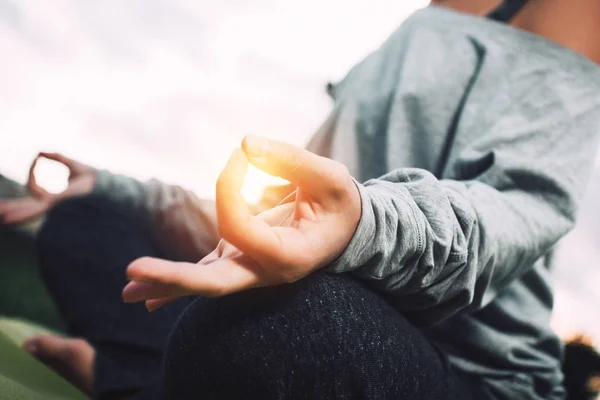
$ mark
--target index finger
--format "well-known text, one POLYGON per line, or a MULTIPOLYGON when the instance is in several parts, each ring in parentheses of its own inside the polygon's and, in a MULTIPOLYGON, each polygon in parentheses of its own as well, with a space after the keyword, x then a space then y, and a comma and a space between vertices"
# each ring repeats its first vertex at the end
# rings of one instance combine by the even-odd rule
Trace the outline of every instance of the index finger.
POLYGON ((79 163, 76 161, 59 153, 53 152, 40 152, 38 158, 41 157, 51 160, 56 161, 66 166, 67 168, 72 169, 76 167, 79 163))
POLYGON ((253 136, 248 136, 243 139, 242 147, 250 162, 256 167, 268 173, 285 179, 301 187, 305 192, 314 194, 317 199, 326 197, 330 194, 336 194, 340 190, 345 190, 350 176, 346 167, 342 164, 287 143, 253 136))

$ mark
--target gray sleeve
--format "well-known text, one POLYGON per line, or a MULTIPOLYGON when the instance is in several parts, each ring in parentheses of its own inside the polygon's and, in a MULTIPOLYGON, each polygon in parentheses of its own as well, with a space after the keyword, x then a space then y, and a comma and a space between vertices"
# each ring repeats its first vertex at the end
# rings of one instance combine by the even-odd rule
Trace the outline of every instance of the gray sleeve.
POLYGON ((399 169, 358 186, 362 199, 362 215, 353 238, 344 253, 330 268, 337 272, 353 272, 378 290, 388 293, 402 309, 416 316, 417 322, 427 325, 435 324, 464 309, 475 310, 487 305, 503 287, 523 274, 573 227, 578 203, 585 190, 596 152, 597 135, 600 125, 600 111, 595 97, 589 95, 566 101, 545 102, 546 109, 540 111, 535 102, 516 105, 513 114, 503 116, 485 132, 478 133, 479 139, 458 149, 448 168, 453 171, 472 170, 473 179, 439 180, 429 172, 419 169, 399 169))
POLYGON ((149 231, 154 240, 166 254, 191 262, 198 261, 214 249, 218 243, 219 237, 216 222, 216 213, 214 201, 198 199, 194 194, 178 186, 168 185, 156 180, 141 182, 136 179, 99 170, 93 192, 104 196, 132 212, 149 231))

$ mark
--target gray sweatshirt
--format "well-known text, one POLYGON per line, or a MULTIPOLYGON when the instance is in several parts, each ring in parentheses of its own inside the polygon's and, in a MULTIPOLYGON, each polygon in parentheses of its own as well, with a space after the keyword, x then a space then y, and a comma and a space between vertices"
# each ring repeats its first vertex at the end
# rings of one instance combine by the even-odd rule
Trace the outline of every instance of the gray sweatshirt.
MULTIPOLYGON (((360 183, 362 214, 356 233, 342 256, 329 269, 337 272, 352 273, 382 293, 414 323, 420 326, 449 356, 455 368, 482 378, 487 392, 496 399, 564 399, 560 367, 563 347, 549 326, 553 299, 546 259, 554 244, 573 227, 577 208, 593 164, 600 125, 600 69, 586 58, 547 40, 499 23, 433 6, 414 14, 376 51, 359 64, 332 91, 337 104, 308 147, 312 151, 344 163, 360 183)), ((127 204, 148 221, 160 244, 199 259, 214 247, 218 239, 212 202, 200 200, 187 191, 155 181, 146 183, 100 171, 95 190, 127 204)))

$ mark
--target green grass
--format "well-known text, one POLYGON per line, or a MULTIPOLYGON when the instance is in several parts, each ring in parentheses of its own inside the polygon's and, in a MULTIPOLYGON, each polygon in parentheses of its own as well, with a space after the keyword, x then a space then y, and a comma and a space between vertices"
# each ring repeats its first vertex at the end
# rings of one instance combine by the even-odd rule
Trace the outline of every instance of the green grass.
POLYGON ((0 228, 0 315, 22 318, 42 325, 58 331, 63 331, 63 324, 58 312, 43 283, 37 266, 34 246, 31 239, 23 235, 0 228))
MULTIPOLYGON (((37 264, 35 248, 31 235, 0 227, 0 400, 80 400, 86 398, 83 394, 57 374, 22 349, 23 342, 26 338, 42 333, 58 333, 63 331, 63 323, 55 306, 41 278, 37 264)), ((23 186, 0 176, 0 199, 23 196, 25 192, 23 186)))
POLYGON ((37 266, 34 245, 32 239, 19 233, 0 228, 0 398, 4 400, 76 400, 85 399, 84 395, 61 377, 34 358, 22 349, 22 343, 26 338, 40 333, 63 332, 63 324, 58 312, 43 283, 37 266))
POLYGON ((12 319, 0 318, 0 398, 8 400, 81 400, 86 397, 65 380, 23 350, 21 346, 24 339, 35 334, 51 332, 38 325, 12 319))

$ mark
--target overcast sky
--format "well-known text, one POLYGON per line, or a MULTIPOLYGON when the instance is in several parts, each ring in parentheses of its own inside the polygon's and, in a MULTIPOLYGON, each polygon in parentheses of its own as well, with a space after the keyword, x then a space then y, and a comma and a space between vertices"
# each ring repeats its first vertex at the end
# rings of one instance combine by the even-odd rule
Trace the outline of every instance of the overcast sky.
POLYGON ((349 68, 381 43, 403 19, 427 1, 370 0, 366 1, 322 0, 289 1, 279 0, 233 0, 211 1, 183 0, 0 0, 0 136, 0 172, 24 180, 28 164, 40 149, 61 151, 84 161, 141 178, 156 177, 192 188, 201 195, 212 196, 216 177, 232 150, 247 133, 281 138, 299 145, 304 145, 332 107, 323 89, 327 81, 341 79, 349 68))
MULTIPOLYGON (((219 1, 175 0, 0 0, 0 173, 23 181, 31 159, 40 150, 59 151, 88 163, 144 179, 154 177, 191 188, 202 196, 213 196, 214 181, 229 154, 245 134, 253 134, 279 138, 303 146, 332 107, 323 89, 328 81, 341 79, 351 66, 372 51, 412 12, 428 3, 424 0, 223 0, 219 1)), ((557 313, 556 326, 563 332, 582 330, 592 333, 600 342, 600 300, 598 296, 600 223, 595 200, 589 200, 583 214, 584 226, 568 237, 559 256, 557 313)), ((61 181, 51 174, 46 182, 51 185, 61 181)))

